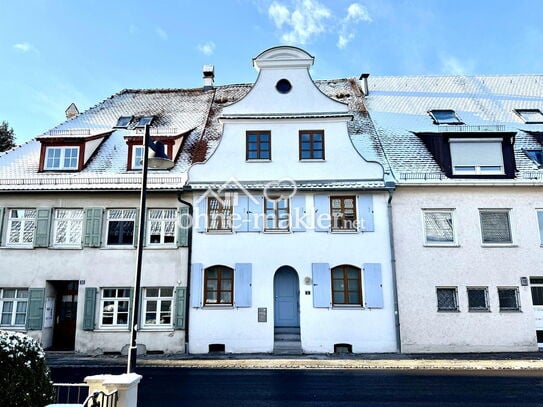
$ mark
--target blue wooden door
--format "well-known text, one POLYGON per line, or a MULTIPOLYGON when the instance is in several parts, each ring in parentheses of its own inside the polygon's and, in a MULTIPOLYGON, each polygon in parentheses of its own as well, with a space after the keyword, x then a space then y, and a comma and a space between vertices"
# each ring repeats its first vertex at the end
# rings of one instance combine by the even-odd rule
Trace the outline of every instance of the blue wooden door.
POLYGON ((299 314, 298 310, 299 292, 298 276, 294 269, 287 267, 282 267, 276 272, 274 280, 274 323, 276 327, 299 327, 299 314))

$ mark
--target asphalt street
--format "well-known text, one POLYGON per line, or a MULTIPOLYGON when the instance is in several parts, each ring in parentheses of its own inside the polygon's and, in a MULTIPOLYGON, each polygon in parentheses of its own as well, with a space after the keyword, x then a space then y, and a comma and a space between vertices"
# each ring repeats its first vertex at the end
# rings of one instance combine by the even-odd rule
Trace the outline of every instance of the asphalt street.
MULTIPOLYGON (((407 371, 379 370, 263 369, 211 369, 172 367, 138 367, 137 372, 143 376, 139 389, 139 407, 151 406, 238 407, 300 406, 323 407, 372 406, 400 406, 404 407, 419 406, 461 407, 472 406, 543 406, 543 374, 539 371, 523 372, 501 371, 407 371)), ((68 367, 52 366, 52 375, 55 382, 82 382, 85 376, 104 373, 119 374, 125 372, 122 366, 103 367, 68 367)))

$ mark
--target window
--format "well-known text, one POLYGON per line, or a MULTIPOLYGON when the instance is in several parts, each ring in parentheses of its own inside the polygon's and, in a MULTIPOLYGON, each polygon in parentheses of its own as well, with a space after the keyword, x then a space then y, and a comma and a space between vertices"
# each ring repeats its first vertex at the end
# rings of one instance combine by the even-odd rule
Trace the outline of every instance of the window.
POLYGON ((506 288, 502 288, 498 287, 498 292, 500 311, 520 311, 519 296, 519 291, 517 287, 506 288))
POLYGON ((438 311, 458 311, 457 290, 456 288, 437 288, 437 305, 438 311))
POLYGON ((127 128, 130 123, 132 119, 132 116, 122 116, 120 117, 119 117, 115 126, 113 127, 116 128, 127 128))
POLYGON ((299 160, 313 159, 324 160, 325 156, 324 145, 324 131, 320 130, 314 131, 299 131, 299 160))
POLYGON ((451 157, 452 171, 453 175, 504 175, 504 164, 502 146, 502 139, 459 139, 453 138, 449 140, 451 157))
POLYGON ((28 289, 4 288, 0 290, 0 303, 1 315, 0 326, 24 326, 26 322, 27 311, 28 289))
POLYGON ((289 93, 292 87, 291 83, 286 79, 280 79, 276 84, 276 88, 279 93, 284 94, 289 93))
POLYGON ((172 326, 172 314, 173 292, 173 287, 161 287, 159 288, 145 288, 143 301, 144 303, 144 308, 145 316, 144 325, 149 326, 172 326))
POLYGON ((82 237, 83 213, 83 209, 56 209, 54 216, 54 245, 60 247, 78 247, 81 245, 82 237))
POLYGON ((175 238, 176 209, 149 209, 148 214, 148 242, 150 245, 157 244, 175 244, 175 238))
POLYGON ((423 210, 424 221, 425 243, 428 245, 451 245, 456 243, 453 225, 453 212, 450 210, 423 210))
POLYGON ((34 239, 34 232, 36 225, 36 209, 9 209, 7 236, 7 245, 12 246, 31 247, 34 239))
POLYGON ((131 168, 129 169, 141 169, 142 167, 142 163, 144 156, 144 150, 143 146, 139 145, 136 145, 132 146, 132 157, 131 168))
POLYGON ((543 306, 543 278, 541 277, 531 277, 530 280, 532 298, 532 302, 534 306, 543 306))
POLYGON ((514 112, 527 124, 534 124, 543 123, 543 113, 538 109, 514 109, 514 112))
POLYGON ((246 160, 271 160, 271 131, 248 131, 246 134, 246 160))
POLYGON ((356 223, 357 218, 356 213, 356 196, 331 196, 330 201, 332 229, 337 231, 346 230, 356 230, 356 223))
POLYGON ((206 305, 210 305, 233 304, 233 270, 224 266, 214 266, 205 270, 205 278, 204 285, 205 289, 204 298, 206 305))
POLYGON ((349 265, 337 266, 331 270, 332 284, 332 301, 334 305, 362 305, 361 273, 360 269, 349 265))
POLYGON ((141 128, 146 126, 144 125, 151 125, 152 122, 154 118, 154 116, 146 116, 139 118, 139 119, 135 127, 137 128, 141 128))
POLYGON ((468 287, 467 289, 468 301, 468 305, 469 311, 489 311, 488 298, 488 289, 485 287, 468 287))
POLYGON ((501 210, 497 211, 487 210, 482 210, 480 213, 480 218, 482 238, 482 244, 513 244, 510 225, 509 212, 508 210, 501 210))
POLYGON ((227 195, 220 198, 208 198, 208 230, 213 231, 232 231, 232 200, 231 196, 227 195))
POLYGON ((532 160, 534 164, 536 164, 539 169, 543 166, 543 150, 539 149, 541 150, 523 150, 527 157, 531 159, 532 160))
POLYGON ((44 169, 47 170, 78 170, 79 152, 79 147, 46 147, 46 153, 44 169))
POLYGON ((107 327, 112 327, 117 326, 128 327, 128 321, 130 301, 130 288, 105 288, 102 290, 101 305, 101 325, 107 327))
POLYGON ((136 209, 111 209, 107 211, 107 245, 134 245, 134 229, 136 217, 136 209))
POLYGON ((439 125, 440 124, 459 125, 464 124, 457 115, 454 110, 431 110, 427 112, 432 118, 435 124, 439 125))
POLYGON ((289 231, 289 211, 290 211, 288 199, 265 199, 265 230, 270 231, 289 231))

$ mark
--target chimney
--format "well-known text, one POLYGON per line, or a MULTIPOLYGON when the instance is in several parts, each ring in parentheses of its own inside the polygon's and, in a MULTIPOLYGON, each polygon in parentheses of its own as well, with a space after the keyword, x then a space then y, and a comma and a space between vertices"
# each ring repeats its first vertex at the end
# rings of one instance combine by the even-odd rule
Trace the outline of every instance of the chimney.
POLYGON ((363 96, 368 96, 369 92, 368 81, 369 73, 363 73, 359 78, 361 82, 362 92, 365 95, 363 96))
POLYGON ((204 91, 210 90, 213 89, 214 81, 214 66, 212 65, 205 65, 203 66, 203 70, 204 88, 203 86, 204 91))
POLYGON ((71 103, 65 111, 66 119, 71 119, 71 118, 76 116, 80 113, 75 103, 71 103))

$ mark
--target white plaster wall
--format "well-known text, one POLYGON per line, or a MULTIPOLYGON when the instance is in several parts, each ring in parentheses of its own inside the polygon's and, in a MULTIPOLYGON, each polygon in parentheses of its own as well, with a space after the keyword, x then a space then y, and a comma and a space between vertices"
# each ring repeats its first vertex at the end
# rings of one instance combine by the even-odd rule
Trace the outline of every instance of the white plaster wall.
MULTIPOLYGON (((125 248, 92 248, 70 249, 51 248, 19 249, 0 247, 0 255, 2 259, 0 278, 0 287, 19 287, 44 288, 47 280, 70 280, 85 281, 79 286, 75 351, 90 353, 117 352, 130 341, 129 330, 107 330, 83 331, 83 320, 85 287, 129 287, 133 285, 136 263, 136 249, 132 246, 125 248)), ((75 194, 50 194, 22 195, 18 194, 3 198, 0 205, 7 208, 26 207, 78 208, 83 207, 134 208, 139 206, 139 198, 137 193, 100 194, 75 194)), ((186 286, 187 248, 144 248, 141 287, 162 286, 186 286)), ((148 350, 163 350, 167 352, 184 352, 184 331, 175 331, 171 329, 157 331, 139 331, 138 343, 144 344, 148 350)), ((151 194, 146 205, 151 208, 171 208, 180 206, 174 194, 151 194)), ((33 331, 29 334, 38 339, 42 339, 42 331, 33 331)), ((98 327, 99 319, 99 297, 96 303, 96 322, 98 327)), ((52 332, 46 332, 43 340, 48 343, 51 341, 52 332)))
MULTIPOLYGON (((286 264, 297 271, 300 284, 300 315, 302 348, 305 353, 324 352, 333 352, 335 343, 351 343, 355 352, 392 352, 396 351, 395 342, 391 272, 386 206, 386 197, 384 193, 375 193, 374 201, 375 232, 350 234, 315 232, 311 231, 291 233, 255 233, 211 234, 197 233, 194 239, 193 254, 193 263, 201 263, 206 267, 219 264, 234 267, 235 263, 252 263, 252 308, 191 308, 189 348, 190 353, 207 353, 209 344, 225 344, 225 352, 272 352, 274 343, 273 282, 275 271, 286 264), (341 309, 313 308, 313 286, 304 284, 304 278, 312 276, 311 264, 317 262, 329 263, 331 267, 343 264, 352 264, 362 268, 364 263, 381 263, 383 279, 384 309, 341 309), (267 323, 258 323, 256 310, 260 307, 266 307, 268 314, 267 323), (311 291, 309 296, 304 291, 311 291)), ((307 194, 307 213, 313 213, 311 194, 307 194)))
POLYGON ((542 258, 536 212, 536 208, 543 208, 543 197, 538 188, 528 187, 426 187, 399 187, 393 198, 394 243, 396 252, 402 352, 434 352, 533 351, 537 350, 530 287, 521 286, 520 277, 543 276, 542 258), (424 247, 423 242, 422 208, 454 208, 458 247, 424 247), (510 247, 484 247, 481 243, 479 208, 511 208, 511 220, 514 245, 510 247), (437 312, 436 286, 457 286, 460 312, 454 313, 437 312), (466 286, 488 286, 490 312, 468 312, 466 286), (521 312, 499 312, 497 289, 501 286, 519 286, 521 312))

